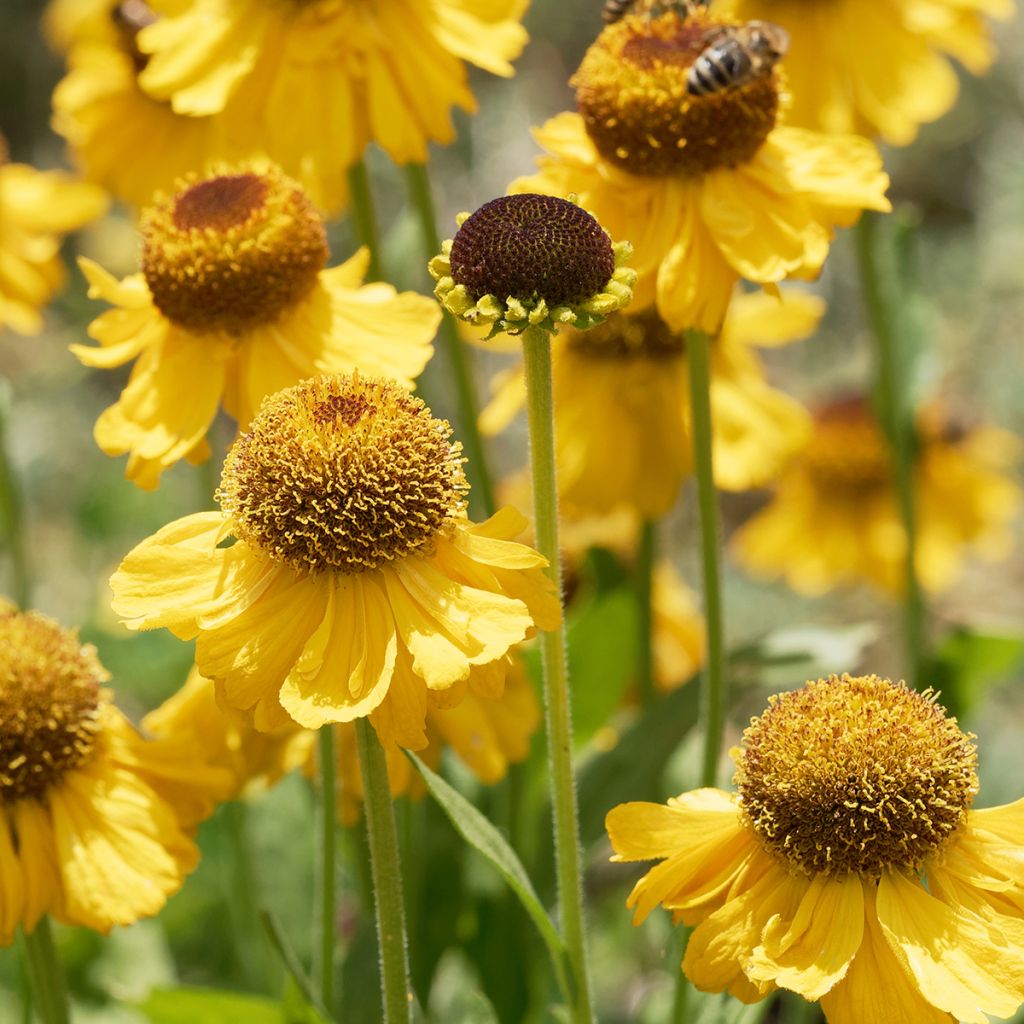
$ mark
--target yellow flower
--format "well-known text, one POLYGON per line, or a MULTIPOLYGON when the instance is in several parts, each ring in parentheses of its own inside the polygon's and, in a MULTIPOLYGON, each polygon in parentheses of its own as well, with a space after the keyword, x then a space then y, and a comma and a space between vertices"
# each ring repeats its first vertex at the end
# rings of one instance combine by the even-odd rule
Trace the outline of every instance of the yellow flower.
POLYGON ((200 856, 190 836, 193 827, 227 791, 227 774, 202 764, 190 738, 165 743, 145 741, 112 704, 112 695, 102 684, 109 678, 90 645, 82 645, 75 634, 36 612, 21 613, 0 601, 0 945, 10 945, 17 925, 31 932, 44 914, 102 932, 159 912, 200 856))
MULTIPOLYGON (((585 333, 566 329, 551 341, 559 489, 576 514, 608 512, 624 504, 648 520, 661 518, 672 508, 683 480, 691 471, 689 388, 684 337, 670 331, 653 309, 637 315, 622 314, 585 333)), ((768 385, 753 345, 775 346, 812 334, 824 310, 819 299, 791 292, 780 300, 763 294, 737 295, 712 351, 711 402, 714 431, 714 467, 717 485, 729 490, 743 490, 769 483, 807 438, 810 418, 799 403, 768 385)), ((499 377, 497 394, 481 415, 481 428, 486 435, 502 431, 525 403, 525 383, 521 366, 499 377)))
MULTIPOLYGON (((865 580, 895 595, 902 591, 906 540, 890 471, 890 456, 881 432, 863 399, 848 399, 820 411, 811 440, 779 479, 772 501, 734 534, 733 549, 738 561, 751 573, 767 577, 783 577, 794 590, 811 595, 865 580)), ((994 561, 1004 556, 1013 542, 1009 526, 1021 503, 1020 490, 1007 471, 1019 455, 1019 440, 1009 433, 991 428, 962 429, 944 420, 936 408, 924 414, 918 427, 919 443, 914 482, 916 521, 916 570, 923 586, 935 592, 953 585, 969 550, 994 561)))
POLYGON ((397 163, 426 162, 428 140, 449 143, 455 135, 449 112, 454 105, 471 112, 477 107, 468 82, 465 61, 498 75, 511 76, 511 63, 527 41, 519 21, 528 0, 434 0, 429 4, 384 0, 357 4, 326 0, 267 2, 263 0, 190 0, 140 34, 140 48, 151 57, 139 81, 155 98, 169 100, 176 112, 189 116, 220 115, 240 139, 259 146, 308 188, 316 201, 332 211, 341 206, 346 168, 360 159, 367 144, 375 140, 397 163))
POLYGON ((793 98, 786 119, 797 125, 827 132, 854 132, 870 136, 879 135, 891 144, 904 145, 913 141, 920 124, 935 120, 953 106, 958 93, 958 77, 947 56, 953 56, 975 75, 986 72, 995 56, 985 16, 1006 19, 1013 15, 1013 0, 832 0, 810 4, 805 0, 722 0, 715 8, 741 20, 768 18, 785 28, 791 36, 787 67, 793 98))
POLYGON ((93 295, 117 306, 94 320, 88 331, 101 347, 74 345, 71 349, 85 365, 108 369, 136 359, 128 384, 117 402, 101 415, 94 430, 97 443, 107 455, 130 453, 126 475, 142 488, 155 488, 163 471, 183 457, 198 462, 209 456, 206 435, 221 403, 244 429, 266 395, 318 373, 363 371, 395 377, 409 390, 430 356, 440 313, 429 299, 379 283, 361 285, 369 257, 364 249, 338 267, 324 269, 328 254, 323 221, 300 188, 272 167, 235 170, 186 184, 143 214, 142 272, 119 282, 89 260, 81 261, 93 295))
POLYGON ((660 903, 693 929, 682 967, 695 986, 755 1002, 779 986, 821 1004, 830 1024, 890 1024, 894 1021, 987 1024, 987 1014, 1010 1018, 1024 999, 1024 799, 1003 807, 971 810, 977 788, 976 749, 928 692, 920 694, 877 677, 832 677, 772 698, 770 707, 745 730, 742 750, 737 750, 736 795, 709 788, 685 793, 665 805, 633 802, 612 809, 606 823, 617 861, 662 860, 636 884, 628 900, 638 924, 660 903))
MULTIPOLYGON (((427 745, 418 755, 432 768, 438 768, 444 747, 449 746, 482 783, 492 785, 504 777, 510 764, 523 761, 529 754, 531 738, 540 721, 539 706, 531 683, 517 656, 511 655, 504 690, 499 699, 469 690, 458 706, 451 708, 428 706, 426 716, 427 745)), ((359 818, 363 793, 353 724, 338 726, 339 816, 345 825, 353 824, 359 818)), ((385 749, 392 796, 421 797, 425 791, 421 778, 398 745, 388 745, 385 749)), ((311 758, 306 771, 312 773, 316 761, 311 758)))
POLYGON ((6 163, 4 144, 0 137, 0 328, 7 326, 22 334, 34 334, 42 328, 41 310, 64 285, 65 273, 59 254, 63 234, 77 229, 100 216, 106 208, 107 201, 103 192, 93 185, 76 181, 61 171, 40 171, 27 165, 6 163))
POLYGON ((167 740, 182 736, 193 737, 201 751, 203 762, 230 771, 233 784, 228 799, 273 786, 286 774, 305 763, 311 754, 316 734, 289 722, 270 732, 258 732, 241 712, 217 707, 214 684, 193 667, 182 688, 142 719, 141 728, 147 735, 167 740))
MULTIPOLYGON (((117 0, 50 0, 44 12, 42 24, 48 42, 57 50, 64 52, 77 43, 83 41, 109 38, 115 30, 113 12, 123 5, 117 0)), ((125 7, 138 9, 142 5, 141 0, 126 0, 125 7)))
MULTIPOLYGON (((68 54, 69 71, 53 94, 53 127, 69 144, 74 159, 85 177, 111 191, 116 197, 138 207, 152 202, 157 191, 168 189, 187 172, 201 170, 213 160, 235 159, 257 154, 259 147, 239 146, 226 125, 210 117, 188 117, 175 113, 169 104, 144 94, 138 84, 137 75, 146 60, 136 46, 137 26, 115 23, 109 9, 117 6, 108 1, 103 12, 106 32, 78 30, 77 41, 68 54)), ((146 8, 136 0, 133 6, 146 8)))
POLYGON ((738 278, 770 286, 788 277, 814 278, 824 264, 834 227, 854 223, 863 209, 888 210, 887 182, 876 147, 856 136, 827 136, 777 123, 782 80, 779 68, 740 87, 694 97, 687 92, 687 70, 705 46, 707 32, 723 22, 697 9, 685 20, 673 10, 654 18, 632 14, 607 27, 587 53, 573 80, 580 112, 559 114, 536 133, 545 151, 538 174, 513 182, 512 192, 575 193, 614 237, 630 238, 637 252, 636 309, 656 302, 660 316, 674 331, 695 328, 717 334, 738 278))
POLYGON ((455 706, 468 689, 494 697, 502 692, 507 651, 539 628, 553 628, 561 611, 540 555, 513 540, 525 522, 508 508, 478 526, 466 519, 461 446, 450 441, 450 427, 392 381, 355 376, 319 377, 273 395, 228 452, 218 496, 222 510, 188 516, 167 526, 132 550, 111 580, 114 609, 132 630, 166 626, 181 639, 195 638, 198 670, 217 684, 219 704, 253 711, 256 728, 270 731, 291 719, 308 728, 369 716, 384 743, 424 747, 426 705, 455 706))
POLYGON ((694 592, 683 580, 670 562, 662 561, 655 566, 652 582, 651 604, 652 608, 652 646, 655 687, 662 692, 668 692, 692 680, 705 663, 705 624, 694 592))

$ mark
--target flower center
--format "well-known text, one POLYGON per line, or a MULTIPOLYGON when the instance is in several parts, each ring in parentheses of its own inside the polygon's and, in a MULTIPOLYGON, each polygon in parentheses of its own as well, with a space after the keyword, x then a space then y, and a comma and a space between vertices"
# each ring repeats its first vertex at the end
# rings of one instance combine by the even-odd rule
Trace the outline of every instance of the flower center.
POLYGON ((976 750, 970 739, 937 703, 933 691, 920 693, 876 676, 854 677, 843 675, 808 683, 802 689, 770 698, 770 707, 745 730, 735 778, 743 814, 768 850, 783 857, 807 874, 858 875, 877 879, 886 868, 916 870, 962 825, 978 788, 976 750))
POLYGON ((326 262, 328 251, 323 220, 301 188, 275 168, 221 174, 202 180, 194 180, 143 213, 141 229, 143 237, 142 269, 156 307, 171 321, 191 331, 224 331, 237 335, 275 321, 309 293, 326 262))
POLYGON ((99 726, 98 713, 102 699, 101 685, 108 677, 91 645, 82 645, 75 634, 40 614, 0 610, 0 804, 43 795, 49 786, 58 783, 67 772, 85 762, 92 755, 99 726))
POLYGON ((238 538, 299 570, 356 572, 377 567, 421 550, 455 518, 463 514, 468 486, 462 470, 461 444, 451 441, 449 423, 434 418, 423 403, 388 380, 341 375, 315 378, 273 395, 228 452, 218 497, 223 510, 234 518, 238 538))
POLYGON ((569 347, 586 358, 618 360, 643 359, 655 360, 676 358, 683 355, 685 346, 682 334, 672 332, 653 308, 636 315, 620 314, 587 331, 576 331, 571 329, 566 332, 569 347))
POLYGON ((569 200, 536 194, 522 194, 497 198, 485 204, 463 222, 452 243, 450 257, 452 278, 457 285, 463 285, 475 301, 489 294, 501 301, 513 298, 527 303, 541 298, 551 307, 582 303, 604 290, 615 270, 615 259, 610 238, 591 215, 569 200))
POLYGON ((630 14, 605 28, 586 54, 571 82, 587 132, 601 156, 637 176, 700 175, 722 166, 733 166, 752 159, 775 125, 779 101, 780 73, 749 50, 750 28, 714 18, 698 10, 685 17, 672 10, 657 17, 630 14))
POLYGON ((847 496, 859 495, 888 486, 891 477, 890 459, 880 430, 862 398, 856 398, 832 404, 818 414, 812 438, 801 457, 806 472, 817 490, 837 492, 847 496))

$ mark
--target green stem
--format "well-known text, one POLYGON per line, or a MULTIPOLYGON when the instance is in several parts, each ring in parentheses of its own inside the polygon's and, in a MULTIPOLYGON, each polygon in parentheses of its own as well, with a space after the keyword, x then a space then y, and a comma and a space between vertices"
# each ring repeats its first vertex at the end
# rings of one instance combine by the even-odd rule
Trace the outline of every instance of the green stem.
MULTIPOLYGON (((575 983, 575 1004, 572 1020, 577 1024, 589 1024, 593 1019, 587 963, 577 802, 573 757, 573 741, 565 627, 563 621, 556 630, 540 634, 545 696, 545 707, 560 919, 575 983)), ((536 541, 538 550, 550 562, 546 571, 562 595, 562 587, 554 445, 554 427, 550 336, 544 331, 531 326, 521 334, 526 381, 536 541)))
POLYGON ((691 405, 692 440, 699 509, 706 638, 706 662, 701 677, 701 713, 704 741, 702 768, 702 786, 716 785, 724 734, 726 705, 720 581, 718 509, 712 469, 712 429, 710 403, 710 338, 705 332, 693 330, 686 333, 691 405))
POLYGON ((62 971, 55 947, 49 917, 43 916, 33 931, 24 936, 27 965, 36 1011, 44 1024, 69 1024, 70 1020, 67 994, 62 971))
POLYGON ((385 1024, 410 1024, 413 997, 410 985, 401 871, 395 816, 390 790, 385 753, 370 722, 364 717, 355 722, 358 753, 364 793, 364 810, 370 849, 378 939, 385 1024))
MULTIPOLYGON (((444 311, 440 331, 440 336, 454 381, 459 419, 459 433, 468 461, 466 469, 471 485, 471 495, 475 497, 485 517, 492 515, 495 509, 492 480, 489 471, 484 444, 478 428, 479 402, 473 374, 472 352, 461 339, 455 318, 444 311)), ((407 191, 420 220, 420 227, 427 259, 439 254, 441 246, 427 168, 422 164, 414 163, 405 166, 407 191)))
POLYGON ((374 281, 382 279, 379 236, 376 216, 368 171, 364 160, 360 160, 348 168, 348 182, 350 194, 351 209, 356 235, 360 243, 368 248, 370 256, 367 274, 367 280, 374 281))
POLYGON ((330 1011, 334 1006, 334 962, 336 931, 336 793, 337 760, 335 749, 334 726, 320 727, 318 735, 320 780, 320 855, 318 879, 320 889, 316 919, 319 933, 315 948, 319 952, 316 963, 321 1003, 330 1011))
POLYGON ((638 547, 635 571, 638 619, 638 655, 637 672, 639 692, 642 706, 648 707, 655 695, 653 643, 653 573, 656 554, 656 523, 646 519, 642 524, 638 547))
POLYGON ((27 609, 31 596, 31 587, 21 499, 15 474, 8 455, 5 432, 4 414, 7 403, 5 394, 0 394, 0 528, 11 566, 11 596, 22 609, 27 609))
POLYGON ((914 486, 916 441, 913 411, 904 398, 894 326, 894 316, 890 304, 896 297, 887 295, 884 276, 878 260, 877 216, 866 212, 860 220, 856 234, 858 263, 865 306, 875 343, 877 414, 889 443, 899 512, 906 540, 904 567, 904 635, 908 681, 913 686, 920 686, 925 655, 925 627, 926 607, 916 568, 917 531, 914 486))
POLYGON ((682 970, 681 964, 685 953, 691 929, 684 926, 680 933, 680 948, 679 955, 680 965, 676 980, 671 1020, 671 1024, 689 1024, 687 1009, 688 1000, 691 987, 688 979, 682 970))

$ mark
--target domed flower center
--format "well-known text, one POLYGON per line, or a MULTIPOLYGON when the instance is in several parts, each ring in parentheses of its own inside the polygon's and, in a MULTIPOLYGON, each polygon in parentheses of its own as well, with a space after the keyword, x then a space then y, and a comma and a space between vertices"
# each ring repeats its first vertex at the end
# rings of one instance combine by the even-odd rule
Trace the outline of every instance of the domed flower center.
POLYGON ((591 215, 569 200, 543 195, 523 194, 497 198, 485 204, 463 222, 452 242, 450 257, 452 278, 457 285, 463 285, 474 301, 491 294, 502 302, 510 298, 528 302, 542 298, 549 307, 582 303, 604 290, 615 270, 615 258, 610 238, 591 215))
POLYGON ((801 456, 805 470, 818 490, 835 492, 855 496, 887 487, 891 478, 890 458, 882 433, 863 400, 856 398, 834 404, 818 414, 812 438, 801 456))
POLYGON ((742 27, 696 10, 685 17, 672 10, 655 18, 633 13, 606 27, 588 51, 571 82, 586 129, 599 153, 608 161, 634 174, 650 176, 677 174, 692 176, 751 160, 775 125, 779 101, 779 72, 755 55, 751 63, 749 33, 742 27), (694 75, 699 76, 700 86, 691 85, 694 75))
POLYGON ((58 783, 67 772, 88 760, 93 752, 99 727, 101 685, 108 677, 91 646, 80 644, 75 633, 38 614, 0 610, 0 804, 43 795, 49 786, 58 783))
POLYGON ((156 306, 170 321, 195 332, 222 331, 237 335, 275 321, 309 293, 326 262, 328 250, 323 220, 301 188, 274 168, 259 172, 226 173, 192 183, 144 212, 141 228, 143 239, 142 270, 156 306))
POLYGON ((811 682, 796 691, 771 698, 770 707, 745 730, 735 778, 743 814, 766 847, 808 874, 879 876, 888 868, 917 870, 963 823, 978 788, 976 748, 952 718, 948 718, 931 691, 920 693, 876 676, 856 677, 845 675, 811 682))
POLYGON ((247 432, 238 438, 228 453, 218 496, 223 510, 233 517, 238 538, 299 570, 354 572, 375 568, 428 547, 432 539, 464 511, 467 486, 462 467, 461 445, 451 441, 449 423, 434 418, 424 404, 389 380, 330 375, 305 381, 268 398, 247 432))
POLYGON ((655 360, 676 358, 683 355, 685 347, 683 335, 672 332, 652 308, 637 315, 620 314, 587 331, 566 331, 569 347, 585 358, 618 360, 641 359, 655 360))

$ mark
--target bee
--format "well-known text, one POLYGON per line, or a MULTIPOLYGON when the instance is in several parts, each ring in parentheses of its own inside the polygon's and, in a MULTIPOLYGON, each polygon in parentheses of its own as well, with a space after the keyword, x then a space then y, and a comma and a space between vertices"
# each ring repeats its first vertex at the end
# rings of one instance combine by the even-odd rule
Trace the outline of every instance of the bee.
POLYGON ((704 50, 699 55, 687 73, 687 89, 690 95, 702 96, 740 87, 768 74, 789 48, 789 34, 779 26, 767 21, 753 20, 741 26, 724 26, 709 33, 704 50))
POLYGON ((629 13, 644 14, 649 18, 655 18, 669 12, 674 12, 684 18, 688 17, 699 4, 694 0, 605 0, 602 15, 605 24, 612 24, 620 20, 629 13))

